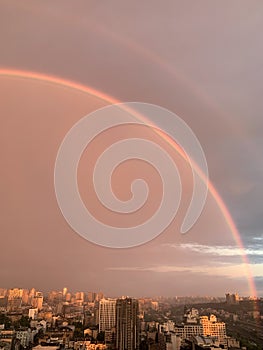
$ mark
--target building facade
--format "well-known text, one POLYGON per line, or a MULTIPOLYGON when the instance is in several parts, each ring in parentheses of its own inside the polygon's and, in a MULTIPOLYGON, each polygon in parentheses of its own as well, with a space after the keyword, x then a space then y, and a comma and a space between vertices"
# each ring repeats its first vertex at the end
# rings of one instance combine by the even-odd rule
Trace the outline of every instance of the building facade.
POLYGON ((110 344, 113 340, 113 333, 115 333, 116 321, 116 299, 101 299, 99 303, 99 332, 105 332, 105 341, 110 344))
POLYGON ((200 322, 202 326, 203 330, 203 336, 208 336, 216 338, 220 343, 225 345, 227 344, 226 335, 226 327, 224 322, 217 322, 217 319, 215 315, 210 315, 210 317, 206 316, 201 316, 200 318, 200 322))
POLYGON ((119 350, 134 350, 139 348, 139 326, 138 317, 139 311, 138 300, 133 298, 129 298, 125 298, 117 299, 116 306, 116 348, 119 350))

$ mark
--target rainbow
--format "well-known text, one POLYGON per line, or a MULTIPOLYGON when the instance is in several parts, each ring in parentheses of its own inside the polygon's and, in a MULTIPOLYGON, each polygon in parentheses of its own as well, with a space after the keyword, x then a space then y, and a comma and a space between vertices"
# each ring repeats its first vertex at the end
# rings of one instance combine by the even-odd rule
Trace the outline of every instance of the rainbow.
MULTIPOLYGON (((102 93, 102 92, 85 85, 69 80, 62 78, 45 74, 29 71, 18 70, 12 69, 0 69, 0 76, 12 77, 22 79, 29 79, 44 82, 61 86, 65 88, 73 89, 81 92, 90 94, 110 104, 120 103, 121 102, 109 95, 102 93)), ((245 253, 244 246, 240 234, 237 229, 235 224, 224 202, 214 186, 211 181, 208 181, 208 187, 209 191, 215 200, 225 220, 231 231, 235 241, 239 248, 243 251, 242 258, 245 268, 245 272, 247 276, 251 296, 256 296, 257 294, 256 288, 252 273, 250 268, 250 264, 247 256, 245 253)), ((180 147, 167 136, 162 133, 158 133, 170 144, 171 144, 182 157, 187 160, 186 156, 180 147)))

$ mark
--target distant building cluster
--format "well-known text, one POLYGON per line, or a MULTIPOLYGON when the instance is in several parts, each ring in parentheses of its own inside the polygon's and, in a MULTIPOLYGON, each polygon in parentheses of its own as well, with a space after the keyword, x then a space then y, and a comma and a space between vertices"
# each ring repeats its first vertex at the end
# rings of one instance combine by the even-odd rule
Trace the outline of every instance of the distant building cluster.
MULTIPOLYGON (((106 298, 102 292, 69 292, 67 288, 57 291, 51 291, 45 295, 34 288, 28 289, 13 288, 13 289, 0 289, 0 350, 105 350, 164 350, 217 349, 221 348, 231 350, 246 349, 240 345, 240 341, 227 335, 227 326, 225 320, 235 323, 242 322, 242 317, 248 317, 254 328, 253 319, 262 320, 260 311, 248 308, 247 312, 231 313, 231 308, 235 307, 240 301, 238 294, 226 294, 226 301, 205 298, 206 303, 219 303, 226 306, 226 310, 207 309, 196 307, 188 307, 184 304, 199 303, 205 301, 199 298, 136 298, 129 297, 106 298)), ((248 299, 247 302, 249 306, 252 301, 248 299)), ((259 341, 262 333, 258 332, 259 341)))
POLYGON ((0 291, 0 307, 6 305, 8 311, 14 311, 22 307, 22 305, 29 305, 34 308, 36 308, 39 310, 43 309, 42 308, 43 302, 43 293, 38 291, 36 291, 33 287, 31 290, 18 288, 9 289, 5 289, 1 288, 0 291))
POLYGON ((238 294, 237 293, 233 294, 227 293, 226 296, 226 303, 230 305, 234 305, 239 304, 240 299, 238 294))

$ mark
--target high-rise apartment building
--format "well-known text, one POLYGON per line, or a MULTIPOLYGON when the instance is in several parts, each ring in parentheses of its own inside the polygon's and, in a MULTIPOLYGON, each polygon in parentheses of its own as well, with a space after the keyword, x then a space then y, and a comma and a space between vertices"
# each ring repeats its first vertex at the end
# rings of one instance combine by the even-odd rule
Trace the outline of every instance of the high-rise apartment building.
POLYGON ((113 343, 114 339, 114 335, 116 332, 116 299, 101 299, 99 303, 99 332, 105 332, 105 342, 108 343, 113 343))
POLYGON ((84 293, 85 292, 76 292, 75 295, 75 299, 78 301, 84 301, 84 296, 85 298, 84 293))
POLYGON ((38 308, 36 309, 40 310, 42 309, 43 301, 43 296, 42 292, 36 292, 35 296, 33 297, 31 301, 31 306, 32 304, 33 308, 38 308))
POLYGON ((22 305, 22 303, 23 289, 18 288, 8 289, 8 305, 7 307, 8 311, 13 311, 20 308, 22 305))
POLYGON ((239 295, 237 293, 233 294, 227 293, 226 296, 226 303, 232 305, 238 304, 239 302, 239 295))
POLYGON ((65 297, 65 301, 68 302, 72 301, 71 300, 71 293, 67 293, 65 297))
POLYGON ((116 327, 116 299, 101 299, 99 303, 99 332, 110 331, 115 327, 116 327))
POLYGON ((104 298, 104 296, 103 292, 99 292, 97 293, 96 294, 96 301, 99 301, 104 298))
POLYGON ((23 305, 28 304, 29 294, 29 290, 25 289, 23 289, 22 298, 22 303, 25 304, 23 305))
POLYGON ((95 301, 96 299, 96 293, 94 292, 88 292, 87 295, 87 301, 91 303, 95 301))
POLYGON ((63 299, 67 298, 66 297, 66 295, 68 291, 67 287, 64 287, 62 291, 63 299))
POLYGON ((23 289, 19 288, 12 288, 14 289, 9 289, 8 294, 8 300, 21 299, 22 299, 23 293, 23 289))
POLYGON ((117 299, 116 306, 116 348, 119 350, 133 350, 138 349, 138 315, 139 311, 138 300, 133 298, 126 297, 126 298, 117 299))

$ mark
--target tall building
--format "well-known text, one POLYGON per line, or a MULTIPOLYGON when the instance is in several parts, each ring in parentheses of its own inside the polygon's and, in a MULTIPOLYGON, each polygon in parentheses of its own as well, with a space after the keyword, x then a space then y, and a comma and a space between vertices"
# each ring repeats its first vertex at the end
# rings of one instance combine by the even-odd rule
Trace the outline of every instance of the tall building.
POLYGON ((115 333, 116 321, 116 299, 101 299, 99 303, 99 332, 105 332, 105 339, 106 343, 112 343, 113 341, 113 334, 115 333))
POLYGON ((110 331, 115 327, 116 327, 116 299, 101 299, 99 303, 99 332, 110 331))
POLYGON ((35 297, 36 290, 35 288, 31 288, 28 295, 28 304, 31 304, 32 306, 34 295, 35 297))
POLYGON ((25 289, 23 289, 22 300, 22 302, 24 305, 28 304, 29 294, 29 290, 25 289))
POLYGON ((14 289, 9 289, 8 294, 8 300, 21 299, 22 299, 23 293, 23 289, 19 288, 12 288, 14 289))
POLYGON ((76 292, 75 297, 75 301, 74 301, 76 305, 81 306, 83 305, 85 297, 84 292, 76 292))
POLYGON ((32 304, 33 308, 38 308, 36 309, 40 310, 42 309, 43 301, 43 296, 42 292, 36 292, 35 296, 33 297, 31 301, 31 306, 32 304))
POLYGON ((84 292, 76 292, 75 295, 76 300, 79 301, 84 301, 84 292))
POLYGON ((94 292, 88 292, 87 295, 87 301, 90 302, 94 302, 96 298, 96 293, 94 292))
POLYGON ((226 303, 232 305, 238 304, 239 302, 239 295, 237 293, 233 294, 227 293, 226 296, 226 303))
POLYGON ((15 288, 8 290, 8 303, 7 307, 8 311, 13 311, 20 308, 22 304, 23 289, 15 288))
POLYGON ((67 287, 64 287, 62 291, 63 299, 67 298, 66 297, 66 295, 68 291, 67 287))
POLYGON ((96 301, 99 301, 104 298, 104 296, 103 292, 98 292, 96 295, 96 301))
POLYGON ((68 302, 72 301, 71 300, 71 293, 67 293, 65 297, 65 301, 68 302))
POLYGON ((126 298, 117 299, 116 306, 116 348, 119 350, 134 350, 139 348, 138 341, 138 329, 139 331, 138 322, 138 315, 139 311, 138 300, 133 298, 126 297, 126 298))

